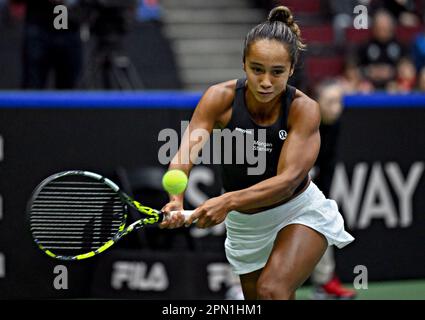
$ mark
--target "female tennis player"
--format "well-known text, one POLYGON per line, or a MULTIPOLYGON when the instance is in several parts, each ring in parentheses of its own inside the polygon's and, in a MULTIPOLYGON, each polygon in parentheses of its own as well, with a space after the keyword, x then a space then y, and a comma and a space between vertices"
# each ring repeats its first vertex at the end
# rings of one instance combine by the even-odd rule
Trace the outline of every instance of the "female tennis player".
MULTIPOLYGON (((226 256, 235 273, 239 274, 245 299, 294 299, 296 290, 310 275, 328 246, 335 245, 341 248, 353 241, 353 237, 344 230, 344 222, 335 201, 326 199, 323 194, 310 179, 308 173, 314 164, 320 148, 320 112, 318 103, 287 83, 294 70, 300 52, 305 46, 300 39, 300 30, 288 8, 280 5, 270 11, 267 21, 254 27, 246 36, 243 63, 246 79, 233 80, 211 86, 204 94, 195 110, 185 135, 189 135, 199 128, 211 133, 214 128, 242 131, 246 135, 263 128, 266 132, 266 148, 259 152, 266 152, 266 171, 259 175, 247 175, 248 164, 222 164, 222 177, 225 193, 218 197, 209 199, 196 209, 185 225, 190 224, 197 219, 197 227, 207 228, 225 221, 227 232, 225 247, 226 256)), ((169 169, 180 169, 188 174, 199 151, 199 141, 184 139, 169 169), (189 153, 191 161, 186 165, 182 159, 189 153)), ((170 202, 162 208, 166 212, 183 209, 183 194, 170 197, 170 202)), ((161 223, 161 228, 177 228, 185 223, 181 214, 161 223)))

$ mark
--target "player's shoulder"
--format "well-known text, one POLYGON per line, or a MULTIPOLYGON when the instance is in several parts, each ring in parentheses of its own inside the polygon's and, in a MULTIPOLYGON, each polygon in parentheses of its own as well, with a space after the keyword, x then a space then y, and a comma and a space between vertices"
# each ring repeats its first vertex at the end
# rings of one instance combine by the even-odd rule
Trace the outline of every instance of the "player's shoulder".
POLYGON ((237 80, 230 80, 224 82, 218 83, 211 86, 207 89, 204 95, 204 97, 211 98, 218 102, 232 102, 234 98, 235 94, 236 84, 237 80))
POLYGON ((215 84, 209 87, 202 96, 197 108, 198 110, 202 110, 208 113, 208 114, 212 114, 217 118, 221 117, 225 113, 230 110, 235 97, 236 80, 232 80, 224 82, 215 84))
POLYGON ((305 121, 311 122, 313 124, 320 124, 320 109, 319 105, 316 101, 300 90, 296 89, 295 95, 291 105, 288 122, 292 123, 296 122, 301 121, 305 123, 305 121))
POLYGON ((299 112, 303 113, 305 112, 312 113, 316 112, 320 112, 320 110, 318 102, 313 99, 303 92, 298 89, 296 89, 295 95, 291 105, 291 110, 293 110, 298 113, 299 112))
POLYGON ((293 101, 292 102, 291 109, 292 107, 299 108, 304 108, 308 109, 308 108, 312 109, 317 108, 319 107, 318 103, 312 98, 310 97, 305 93, 298 89, 296 89, 293 101))

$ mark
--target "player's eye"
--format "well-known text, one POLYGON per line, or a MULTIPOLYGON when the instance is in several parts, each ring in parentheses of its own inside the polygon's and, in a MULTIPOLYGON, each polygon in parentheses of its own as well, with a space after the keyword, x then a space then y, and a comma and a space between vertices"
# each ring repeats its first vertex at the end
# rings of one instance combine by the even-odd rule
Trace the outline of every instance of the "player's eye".
POLYGON ((252 71, 256 74, 259 74, 263 72, 263 70, 261 68, 257 67, 251 67, 252 71))

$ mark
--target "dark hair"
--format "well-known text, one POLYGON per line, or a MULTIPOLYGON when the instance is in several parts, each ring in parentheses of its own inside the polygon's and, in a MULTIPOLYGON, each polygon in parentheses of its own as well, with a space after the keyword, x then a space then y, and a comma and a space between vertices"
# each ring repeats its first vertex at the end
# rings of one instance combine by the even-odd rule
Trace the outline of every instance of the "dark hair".
POLYGON ((245 39, 243 61, 245 61, 245 58, 249 50, 250 45, 257 40, 266 39, 273 39, 278 41, 287 46, 291 60, 291 66, 293 66, 297 63, 300 51, 305 50, 306 46, 301 39, 301 32, 299 26, 295 22, 291 10, 285 6, 279 6, 272 9, 269 14, 267 21, 257 25, 248 32, 245 39))

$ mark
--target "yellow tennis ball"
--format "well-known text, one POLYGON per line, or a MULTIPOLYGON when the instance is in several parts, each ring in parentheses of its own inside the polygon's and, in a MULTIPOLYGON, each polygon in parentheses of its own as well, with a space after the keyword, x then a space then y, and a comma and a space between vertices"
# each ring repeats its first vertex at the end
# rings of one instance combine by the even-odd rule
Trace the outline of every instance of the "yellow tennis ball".
POLYGON ((186 189, 188 180, 187 175, 181 170, 177 169, 174 169, 167 171, 164 175, 162 179, 162 184, 165 190, 170 194, 174 195, 181 194, 186 189))

